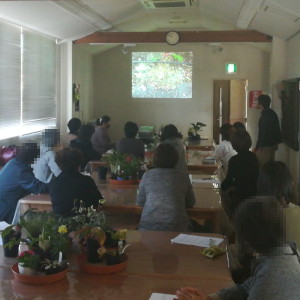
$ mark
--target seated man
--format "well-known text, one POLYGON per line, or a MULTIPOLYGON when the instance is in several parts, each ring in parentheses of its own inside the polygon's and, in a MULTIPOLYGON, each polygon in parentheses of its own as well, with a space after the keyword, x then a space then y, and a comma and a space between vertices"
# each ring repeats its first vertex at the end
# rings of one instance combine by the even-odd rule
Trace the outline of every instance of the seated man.
POLYGON ((98 207, 99 200, 103 198, 94 181, 90 176, 82 175, 79 171, 82 159, 82 154, 78 149, 66 148, 58 152, 57 152, 55 161, 62 171, 59 176, 54 179, 49 185, 49 190, 54 213, 67 217, 71 216, 73 214, 72 210, 75 205, 79 208, 81 200, 83 206, 87 207, 91 206, 98 207))
POLYGON ((36 194, 46 192, 47 190, 46 184, 36 179, 30 166, 39 153, 39 150, 36 143, 25 143, 25 144, 17 148, 16 157, 10 160, 3 168, 0 173, 0 221, 5 221, 8 223, 12 222, 18 201, 20 199, 31 193, 36 194))
POLYGON ((144 158, 144 144, 142 140, 136 139, 136 136, 138 132, 138 127, 136 123, 129 121, 125 123, 124 129, 125 137, 120 139, 116 144, 115 148, 117 152, 126 154, 130 154, 135 156, 139 158, 144 158))

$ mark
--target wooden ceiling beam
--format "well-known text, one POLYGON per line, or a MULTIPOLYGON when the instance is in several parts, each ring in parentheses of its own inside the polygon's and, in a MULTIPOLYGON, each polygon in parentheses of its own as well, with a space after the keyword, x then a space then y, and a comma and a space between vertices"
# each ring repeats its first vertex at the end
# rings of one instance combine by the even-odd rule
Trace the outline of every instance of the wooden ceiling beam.
MULTIPOLYGON (((180 37, 179 43, 202 43, 225 42, 272 42, 272 37, 268 35, 263 34, 254 30, 234 30, 230 31, 182 31, 178 32, 180 37)), ((95 32, 95 33, 74 41, 74 44, 93 43, 107 44, 108 43, 114 44, 115 43, 121 44, 126 43, 164 43, 167 32, 95 32)))

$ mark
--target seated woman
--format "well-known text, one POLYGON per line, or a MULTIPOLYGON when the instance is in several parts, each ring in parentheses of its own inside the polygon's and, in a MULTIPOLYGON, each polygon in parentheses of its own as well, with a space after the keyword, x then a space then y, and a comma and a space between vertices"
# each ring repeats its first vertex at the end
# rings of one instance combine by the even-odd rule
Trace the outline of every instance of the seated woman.
POLYGON ((40 154, 33 165, 33 171, 36 178, 43 182, 48 183, 52 180, 53 177, 57 177, 61 172, 60 168, 57 165, 55 161, 55 154, 54 147, 58 144, 59 138, 59 131, 56 129, 45 129, 42 134, 42 137, 40 147, 40 154))
POLYGON ((91 142, 90 141, 91 137, 95 130, 93 126, 91 125, 82 125, 79 130, 79 134, 77 138, 71 141, 70 146, 79 150, 82 152, 83 158, 81 165, 81 171, 84 171, 86 166, 90 160, 99 160, 101 157, 98 153, 93 147, 91 142))
POLYGON ((282 211, 282 207, 277 203, 276 199, 251 199, 243 202, 237 210, 235 223, 238 240, 241 245, 246 245, 251 248, 256 258, 253 262, 252 274, 246 281, 239 285, 223 289, 215 294, 205 295, 200 291, 194 288, 183 288, 176 293, 179 300, 202 300, 206 299, 217 300, 229 300, 233 299, 244 300, 280 300, 284 299, 295 300, 299 299, 300 291, 300 266, 297 254, 293 249, 285 244, 285 232, 282 211))
POLYGON ((66 134, 62 140, 62 146, 65 148, 70 146, 70 142, 75 139, 77 138, 78 134, 81 124, 81 120, 77 118, 74 118, 70 119, 67 125, 67 126, 69 129, 69 133, 66 134))
POLYGON ((192 231, 191 224, 186 209, 194 206, 195 199, 191 183, 187 173, 176 170, 175 166, 178 160, 178 154, 174 147, 169 144, 160 144, 155 151, 153 161, 155 168, 148 171, 143 175, 142 180, 139 187, 139 191, 137 199, 137 204, 143 207, 143 210, 139 226, 139 230, 177 231, 192 231))
POLYGON ((56 153, 56 162, 62 171, 60 175, 49 184, 49 191, 51 198, 52 205, 54 213, 67 217, 73 214, 72 210, 76 204, 78 208, 81 200, 85 207, 93 206, 98 208, 99 200, 103 198, 96 185, 93 179, 89 176, 82 175, 79 171, 82 159, 82 154, 78 149, 66 148, 56 153))
POLYGON ((237 153, 233 148, 230 139, 234 129, 232 125, 228 123, 224 123, 220 128, 220 133, 222 137, 222 141, 220 143, 215 149, 211 156, 208 157, 213 159, 221 161, 224 174, 226 176, 228 168, 228 162, 231 157, 237 154, 237 153))
POLYGON ((237 155, 230 158, 228 168, 227 176, 221 184, 221 189, 227 193, 222 193, 222 200, 229 218, 233 217, 236 207, 246 198, 257 195, 256 194, 257 181, 259 173, 259 163, 254 153, 248 150, 252 144, 251 138, 248 132, 243 130, 237 130, 232 133, 231 138, 233 149, 237 151, 237 155))
POLYGON ((292 203, 293 197, 293 181, 289 170, 286 164, 280 161, 269 161, 261 168, 260 173, 258 180, 257 193, 260 196, 274 196, 283 207, 283 211, 285 216, 286 232, 286 236, 288 241, 295 241, 299 248, 300 244, 300 206, 296 205, 292 203))
POLYGON ((182 134, 178 132, 178 129, 172 124, 170 124, 163 127, 162 132, 160 138, 161 143, 167 143, 173 146, 176 150, 178 154, 178 161, 175 167, 177 170, 186 171, 187 173, 187 169, 186 152, 185 147, 182 141, 182 134))
POLYGON ((125 137, 124 137, 117 141, 115 148, 116 148, 116 151, 120 153, 129 154, 143 159, 144 157, 144 144, 142 140, 138 139, 136 139, 136 136, 138 132, 138 125, 133 122, 129 121, 125 123, 124 129, 125 137))
POLYGON ((13 219, 18 200, 32 193, 37 194, 46 192, 47 188, 46 184, 36 179, 30 166, 39 153, 38 147, 36 143, 24 143, 23 145, 17 148, 16 157, 10 160, 0 171, 0 221, 6 221, 7 223, 11 223, 13 219))
POLYGON ((96 126, 97 126, 91 138, 91 141, 94 149, 101 155, 111 149, 115 146, 115 143, 111 142, 110 138, 108 134, 108 130, 110 127, 110 120, 111 120, 109 116, 104 116, 102 117, 97 119, 96 122, 96 126))

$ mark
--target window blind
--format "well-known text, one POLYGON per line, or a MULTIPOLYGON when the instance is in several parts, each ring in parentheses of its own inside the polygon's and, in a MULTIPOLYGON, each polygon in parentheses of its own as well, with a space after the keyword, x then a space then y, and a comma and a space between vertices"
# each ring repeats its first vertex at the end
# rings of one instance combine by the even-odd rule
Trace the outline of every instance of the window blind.
POLYGON ((55 41, 35 33, 23 30, 23 36, 22 71, 23 75, 22 112, 22 134, 34 132, 42 130, 45 128, 56 125, 56 90, 55 86, 56 78, 55 68, 56 58, 56 46, 55 41))
POLYGON ((3 139, 19 135, 20 129, 20 115, 21 84, 21 30, 18 26, 13 26, 4 22, 0 22, 0 139, 3 139))
POLYGON ((39 34, 5 22, 0 22, 0 107, 0 139, 12 137, 40 131, 44 129, 56 125, 56 44, 54 40, 39 34))

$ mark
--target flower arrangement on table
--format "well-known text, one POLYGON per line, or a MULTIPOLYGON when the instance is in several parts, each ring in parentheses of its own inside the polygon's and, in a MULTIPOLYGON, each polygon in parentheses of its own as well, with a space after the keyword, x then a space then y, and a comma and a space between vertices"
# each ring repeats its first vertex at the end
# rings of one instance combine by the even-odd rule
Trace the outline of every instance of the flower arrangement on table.
MULTIPOLYGON (((29 210, 20 219, 19 225, 24 231, 26 238, 22 238, 9 243, 16 243, 23 242, 26 249, 20 253, 17 258, 20 274, 33 275, 48 275, 58 273, 66 269, 68 266, 66 259, 70 251, 70 240, 68 237, 68 230, 65 225, 61 225, 59 219, 49 212, 37 212, 29 210)), ((7 230, 14 230, 12 225, 7 230)))
POLYGON ((119 264, 122 260, 122 256, 126 247, 126 235, 127 231, 126 229, 120 230, 115 230, 109 227, 106 223, 105 216, 100 207, 96 209, 92 207, 84 207, 81 201, 79 208, 75 207, 73 211, 75 215, 67 220, 68 227, 70 227, 74 233, 73 237, 79 244, 81 249, 81 253, 86 256, 88 262, 93 263, 102 263, 108 265, 119 264))
POLYGON ((198 123, 190 123, 191 126, 189 127, 188 132, 188 136, 189 140, 200 140, 201 137, 200 136, 198 132, 201 131, 202 131, 202 127, 204 127, 207 125, 201 122, 196 122, 198 123))
POLYGON ((104 159, 109 163, 111 171, 111 178, 117 180, 133 180, 138 178, 138 174, 141 169, 143 162, 142 160, 134 156, 126 154, 123 154, 115 151, 110 155, 105 157, 104 159))

